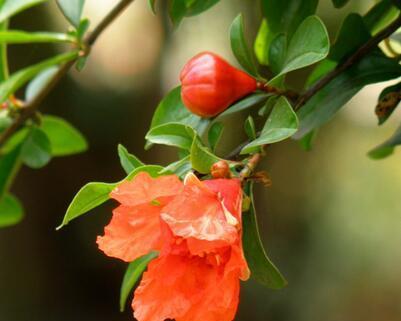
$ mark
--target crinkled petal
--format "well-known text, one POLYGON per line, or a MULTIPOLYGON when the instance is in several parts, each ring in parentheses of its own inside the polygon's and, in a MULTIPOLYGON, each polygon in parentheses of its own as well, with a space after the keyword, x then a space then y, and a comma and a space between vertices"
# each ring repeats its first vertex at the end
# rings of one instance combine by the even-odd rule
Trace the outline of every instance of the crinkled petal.
POLYGON ((161 207, 156 205, 150 205, 149 204, 134 207, 121 205, 113 211, 113 216, 110 223, 105 228, 105 235, 97 238, 97 243, 99 247, 106 255, 118 258, 125 261, 130 262, 143 255, 153 250, 158 250, 161 248, 160 229, 160 213, 161 207))
POLYGON ((178 321, 233 321, 238 304, 239 288, 238 273, 233 272, 225 274, 222 270, 207 264, 205 260, 198 257, 189 257, 174 255, 170 255, 156 259, 150 263, 135 294, 133 302, 134 316, 139 321, 163 321, 167 319, 174 319, 178 321))
POLYGON ((161 215, 162 219, 169 225, 174 235, 185 238, 190 238, 205 241, 222 241, 228 244, 235 242, 238 236, 238 220, 229 212, 217 193, 211 190, 202 182, 191 176, 191 178, 185 180, 185 186, 183 192, 176 196, 168 205, 163 208, 161 215))
POLYGON ((128 206, 133 206, 150 203, 155 201, 162 204, 166 204, 170 199, 180 192, 183 188, 183 184, 176 175, 170 175, 153 178, 146 172, 140 172, 130 181, 126 181, 122 183, 111 192, 110 196, 122 204, 128 206))

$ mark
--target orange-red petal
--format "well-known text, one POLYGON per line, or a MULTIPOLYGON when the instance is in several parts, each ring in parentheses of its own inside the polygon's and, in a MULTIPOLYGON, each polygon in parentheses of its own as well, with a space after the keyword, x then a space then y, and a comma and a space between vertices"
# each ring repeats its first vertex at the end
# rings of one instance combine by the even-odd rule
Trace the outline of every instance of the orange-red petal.
POLYGON ((158 250, 161 248, 160 231, 160 214, 161 206, 148 204, 137 206, 127 206, 121 205, 113 211, 113 216, 110 223, 105 228, 105 235, 97 237, 97 243, 99 247, 106 255, 118 258, 125 261, 130 262, 139 257, 153 250, 158 250))
POLYGON ((238 304, 239 286, 238 273, 232 272, 225 274, 222 268, 217 268, 208 264, 203 258, 169 255, 164 257, 160 257, 149 264, 148 269, 135 293, 133 302, 134 316, 139 321, 163 321, 167 319, 174 319, 178 321, 233 321, 238 304))
POLYGON ((110 196, 122 204, 128 206, 134 206, 142 204, 150 203, 155 200, 160 203, 164 204, 166 203, 183 189, 183 184, 176 175, 170 175, 153 178, 146 172, 140 172, 130 181, 126 181, 122 183, 111 192, 110 196))
MULTIPOLYGON (((161 215, 162 219, 168 224, 174 235, 191 240, 197 240, 211 242, 217 242, 216 246, 221 246, 222 241, 226 245, 236 242, 238 235, 238 221, 232 213, 227 209, 224 201, 219 193, 210 189, 202 182, 197 179, 194 175, 190 175, 185 181, 185 185, 184 190, 171 201, 168 205, 163 208, 161 215)), ((241 198, 240 189, 236 189, 237 193, 241 198)))

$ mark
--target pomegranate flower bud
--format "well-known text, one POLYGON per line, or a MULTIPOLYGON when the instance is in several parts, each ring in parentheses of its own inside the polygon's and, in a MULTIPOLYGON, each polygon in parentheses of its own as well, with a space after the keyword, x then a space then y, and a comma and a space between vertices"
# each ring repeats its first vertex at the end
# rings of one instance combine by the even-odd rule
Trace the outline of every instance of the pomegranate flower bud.
POLYGON ((227 162, 223 160, 220 160, 212 165, 211 170, 211 174, 213 178, 229 178, 230 176, 230 171, 229 166, 227 162))
POLYGON ((257 86, 257 81, 244 72, 232 66, 216 54, 209 52, 204 52, 197 55, 187 62, 180 74, 180 78, 182 86, 181 91, 182 100, 185 106, 193 113, 206 118, 214 116, 222 112, 229 107, 232 103, 256 90, 257 86))

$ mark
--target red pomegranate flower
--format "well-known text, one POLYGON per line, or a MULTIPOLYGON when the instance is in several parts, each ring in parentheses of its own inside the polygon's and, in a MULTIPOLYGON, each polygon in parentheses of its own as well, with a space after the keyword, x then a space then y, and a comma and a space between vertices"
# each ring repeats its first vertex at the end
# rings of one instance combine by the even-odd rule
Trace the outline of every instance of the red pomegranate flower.
POLYGON ((122 211, 115 210, 112 221, 106 228, 106 235, 98 239, 99 246, 106 254, 124 259, 136 257, 155 249, 160 252, 159 257, 150 263, 135 293, 133 304, 135 318, 140 321, 162 321, 173 318, 177 321, 232 321, 238 306, 240 279, 245 280, 249 277, 249 270, 243 254, 241 238, 241 213, 242 193, 239 180, 233 179, 219 179, 200 181, 192 174, 188 174, 183 184, 174 176, 167 176, 154 179, 143 173, 134 178, 132 182, 124 183, 111 194, 122 203, 117 209, 123 207, 122 211))
POLYGON ((232 66, 216 54, 209 52, 203 52, 190 59, 183 68, 180 75, 181 85, 181 95, 184 105, 193 113, 203 117, 212 117, 222 112, 234 102, 256 90, 257 86, 256 80, 244 72, 232 66))

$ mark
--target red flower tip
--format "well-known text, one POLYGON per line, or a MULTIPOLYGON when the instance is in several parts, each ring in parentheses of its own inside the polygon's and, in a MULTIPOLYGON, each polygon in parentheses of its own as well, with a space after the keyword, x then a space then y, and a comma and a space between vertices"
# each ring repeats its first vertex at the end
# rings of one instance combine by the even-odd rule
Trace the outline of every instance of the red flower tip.
POLYGON ((211 117, 220 113, 229 107, 232 103, 241 98, 256 90, 257 86, 256 80, 244 72, 232 66, 222 58, 215 54, 210 52, 203 52, 190 59, 182 70, 180 76, 182 86, 181 91, 182 100, 185 106, 193 113, 203 117, 211 117))

